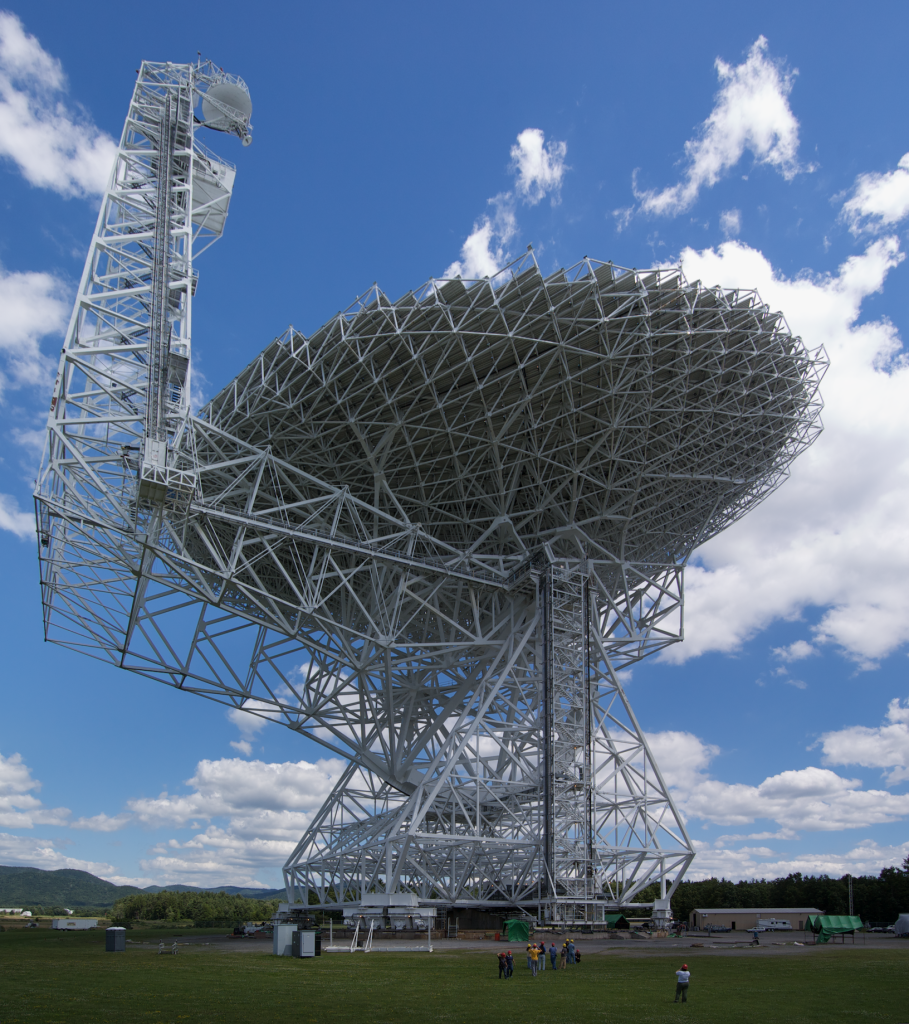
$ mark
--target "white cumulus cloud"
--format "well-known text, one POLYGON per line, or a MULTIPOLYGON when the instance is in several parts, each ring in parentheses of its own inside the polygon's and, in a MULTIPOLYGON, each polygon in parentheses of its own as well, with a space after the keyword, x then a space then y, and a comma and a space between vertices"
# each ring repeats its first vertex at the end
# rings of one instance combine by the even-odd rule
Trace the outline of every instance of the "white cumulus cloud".
POLYGON ((294 848, 295 841, 287 840, 276 841, 255 837, 241 842, 232 831, 211 827, 204 833, 184 843, 173 842, 152 847, 152 856, 140 861, 142 869, 155 877, 159 884, 186 883, 202 886, 221 885, 233 885, 253 887, 266 887, 256 873, 270 871, 285 861, 294 848))
POLYGON ((699 784, 712 759, 720 754, 720 748, 714 745, 705 743, 691 733, 674 730, 668 730, 658 733, 648 734, 647 739, 665 782, 673 790, 681 792, 688 791, 699 784))
POLYGON ((35 36, 27 34, 19 18, 10 12, 0 12, 0 154, 13 162, 32 185, 53 190, 64 196, 89 196, 103 193, 113 165, 116 149, 114 140, 95 126, 87 115, 66 106, 66 81, 60 62, 44 51, 35 36))
POLYGON ((321 805, 346 763, 338 759, 321 759, 315 763, 301 762, 267 763, 259 761, 248 762, 237 758, 199 761, 195 774, 186 783, 194 792, 184 795, 172 795, 165 792, 156 798, 139 798, 128 801, 127 805, 141 822, 151 825, 184 825, 194 820, 218 817, 248 816, 266 812, 295 812, 308 813, 321 805))
POLYGON ((803 680, 792 678, 784 678, 783 682, 796 688, 802 690, 807 689, 807 683, 803 680))
POLYGON ((491 211, 475 223, 473 230, 462 246, 460 259, 453 262, 444 272, 443 278, 461 277, 470 280, 494 276, 509 260, 508 245, 517 234, 517 223, 511 193, 503 193, 489 200, 491 211))
POLYGON ((35 867, 45 870, 72 869, 87 871, 119 885, 133 884, 143 886, 152 884, 152 879, 126 877, 118 874, 115 867, 109 863, 85 860, 67 856, 58 849, 53 840, 4 833, 0 833, 0 860, 5 865, 35 867))
POLYGON ((289 855, 346 767, 346 762, 332 757, 310 762, 268 763, 231 758, 199 761, 192 777, 185 782, 189 791, 182 794, 161 793, 158 797, 130 799, 122 812, 114 815, 100 813, 70 821, 71 812, 65 808, 47 809, 34 794, 40 787, 18 754, 0 758, 0 828, 32 828, 36 825, 68 826, 77 830, 108 833, 136 824, 152 829, 189 829, 192 834, 187 839, 169 838, 156 843, 141 864, 143 879, 122 877, 113 865, 67 857, 60 851, 60 840, 36 839, 0 833, 0 863, 23 864, 50 869, 75 866, 121 884, 147 884, 191 881, 203 885, 218 884, 261 885, 256 873, 270 872, 289 855))
POLYGON ((33 828, 36 824, 45 825, 66 825, 71 812, 64 808, 49 809, 44 807, 41 801, 33 794, 41 788, 41 783, 32 778, 30 770, 23 760, 20 754, 16 753, 6 757, 0 754, 0 827, 11 828, 33 828))
MULTIPOLYGON (((799 872, 805 875, 828 875, 837 879, 848 873, 855 875, 876 875, 885 867, 899 865, 909 853, 909 842, 900 845, 882 846, 871 840, 864 840, 844 854, 834 852, 814 853, 808 850, 787 854, 776 852, 771 849, 746 847, 728 848, 718 840, 715 844, 695 841, 697 853, 694 863, 686 874, 686 879, 693 880, 720 877, 734 880, 741 879, 784 877, 789 874, 799 872)), ((789 838, 785 834, 766 838, 789 838)))
POLYGON ((12 533, 21 538, 34 537, 36 528, 35 519, 31 513, 24 512, 19 509, 16 499, 12 496, 0 493, 0 530, 5 530, 12 533))
POLYGON ((823 734, 819 742, 822 746, 824 763, 831 765, 857 765, 874 768, 889 769, 886 775, 887 784, 891 785, 909 779, 909 707, 895 699, 890 702, 886 715, 886 722, 879 727, 853 726, 823 734))
POLYGON ((173 838, 154 845, 149 858, 141 861, 142 870, 166 882, 193 881, 198 884, 262 884, 254 881, 257 872, 271 871, 286 859, 308 826, 313 813, 322 805, 346 765, 341 759, 321 759, 314 763, 303 762, 269 763, 234 758, 199 762, 194 776, 186 782, 193 792, 184 795, 163 793, 156 798, 141 798, 127 801, 132 818, 150 827, 189 827, 195 831, 191 838, 183 841, 173 838))
POLYGON ((66 326, 71 306, 68 286, 54 275, 41 272, 10 272, 0 267, 0 308, 3 312, 0 322, 0 354, 3 360, 0 376, 0 397, 7 386, 48 384, 53 365, 42 353, 39 344, 42 337, 61 333, 66 326))
POLYGON ((553 205, 558 204, 560 189, 566 168, 567 143, 560 141, 545 142, 543 130, 528 128, 521 132, 511 150, 512 167, 516 175, 516 191, 528 204, 535 205, 550 193, 553 205))
MULTIPOLYGON (((782 310, 794 335, 800 335, 809 349, 824 344, 831 363, 821 386, 825 430, 815 444, 795 461, 789 481, 757 508, 703 547, 686 574, 686 640, 664 655, 676 663, 708 650, 731 651, 776 618, 796 619, 809 607, 825 609, 813 633, 812 644, 835 643, 860 666, 871 667, 909 640, 909 521, 904 514, 909 502, 909 365, 895 327, 886 319, 860 321, 864 300, 883 288, 888 273, 904 259, 895 238, 885 236, 844 262, 835 274, 786 277, 776 271, 762 253, 733 240, 716 249, 683 251, 682 264, 688 279, 726 287, 754 288, 773 310, 782 310)), ((789 648, 790 656, 806 652, 798 643, 789 648)))
MULTIPOLYGON (((460 259, 453 262, 442 274, 443 280, 458 277, 470 280, 493 276, 511 259, 508 246, 517 234, 517 222, 514 192, 506 191, 486 201, 490 210, 475 222, 471 233, 462 246, 460 259)), ((511 168, 516 177, 515 190, 522 201, 530 205, 536 204, 549 194, 554 204, 558 202, 561 185, 567 167, 564 162, 567 151, 567 143, 551 141, 547 143, 542 130, 529 128, 521 132, 511 150, 511 168)))
MULTIPOLYGON (((40 342, 43 337, 62 333, 66 326, 70 310, 69 287, 53 274, 38 272, 9 272, 0 266, 0 401, 8 389, 29 385, 49 386, 55 364, 41 352, 40 342)), ((36 532, 32 512, 21 511, 15 497, 0 493, 0 528, 22 538, 33 537, 36 532)), ((12 431, 16 441, 36 448, 39 432, 20 429, 12 431)), ((5 16, 0 12, 0 23, 5 16)))
POLYGON ((280 713, 275 711, 273 707, 262 701, 256 700, 246 700, 241 708, 233 708, 226 713, 228 718, 239 730, 241 734, 241 739, 234 741, 230 741, 230 746, 237 750, 246 757, 250 757, 253 751, 252 742, 266 725, 268 720, 275 719, 280 719, 280 713))
POLYGON ((773 649, 773 653, 780 659, 785 662, 789 663, 809 657, 818 653, 817 648, 806 641, 800 639, 787 646, 773 649))
POLYGON ((864 790, 860 780, 841 777, 828 768, 813 766, 783 772, 765 779, 758 786, 720 781, 708 774, 707 767, 719 750, 689 733, 670 731, 648 735, 648 740, 657 762, 664 766, 663 774, 679 809, 687 817, 711 823, 742 826, 766 819, 774 821, 786 831, 833 831, 892 822, 909 816, 909 794, 897 795, 884 790, 864 790))
POLYGON ((719 847, 728 842, 774 839, 779 840, 789 840, 798 837, 796 833, 789 829, 780 829, 772 832, 768 831, 764 831, 756 833, 740 834, 729 834, 720 836, 714 841, 714 845, 719 847))
POLYGON ((741 232, 741 212, 737 209, 731 209, 722 212, 720 215, 720 226, 726 238, 733 238, 738 236, 741 232))
POLYGON ((842 207, 841 216, 849 225, 850 230, 855 235, 889 228, 906 218, 909 213, 909 152, 900 159, 897 169, 891 172, 862 174, 857 179, 851 195, 842 207))
POLYGON ((89 817, 81 817, 73 821, 70 827, 77 830, 84 830, 100 832, 111 832, 121 830, 133 820, 130 815, 125 812, 111 817, 104 813, 100 813, 89 817))
MULTIPOLYGON (((691 208, 702 189, 712 187, 750 151, 757 163, 773 166, 788 180, 800 170, 798 159, 798 122, 789 106, 789 97, 796 73, 768 56, 768 40, 762 35, 752 46, 745 61, 735 67, 718 58, 715 63, 720 85, 713 110, 700 127, 696 137, 685 143, 686 167, 682 178, 676 185, 660 190, 634 191, 641 211, 651 214, 674 216, 691 208)), ((629 211, 618 211, 624 217, 629 211)))

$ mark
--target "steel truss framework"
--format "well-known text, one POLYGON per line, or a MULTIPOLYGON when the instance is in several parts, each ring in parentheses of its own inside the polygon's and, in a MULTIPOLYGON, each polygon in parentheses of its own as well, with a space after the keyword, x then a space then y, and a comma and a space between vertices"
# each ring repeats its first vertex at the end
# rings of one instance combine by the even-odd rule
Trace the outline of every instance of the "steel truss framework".
MULTIPOLYGON (((309 338, 291 330, 274 342, 196 417, 188 412, 193 257, 223 230, 234 170, 194 140, 193 104, 214 83, 242 83, 210 66, 143 65, 64 349, 48 424, 48 444, 36 491, 45 628, 48 639, 174 686, 284 724, 351 761, 284 868, 289 898, 332 905, 379 892, 410 892, 420 901, 533 907, 551 918, 596 914, 608 905, 628 903, 653 880, 672 890, 693 858, 692 846, 620 684, 620 670, 682 638, 683 570, 692 549, 736 520, 772 491, 819 431, 821 352, 809 353, 753 292, 706 289, 671 269, 638 273, 588 259, 544 279, 531 253, 489 281, 434 281, 392 303, 375 287, 309 338)), ((248 115, 216 103, 230 129, 248 141, 248 115)))

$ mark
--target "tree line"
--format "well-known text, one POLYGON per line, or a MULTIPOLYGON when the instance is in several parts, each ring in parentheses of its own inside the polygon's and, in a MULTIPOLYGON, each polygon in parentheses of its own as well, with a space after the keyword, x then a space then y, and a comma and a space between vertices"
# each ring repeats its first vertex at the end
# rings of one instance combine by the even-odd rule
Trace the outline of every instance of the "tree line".
MULTIPOLYGON (((692 910, 699 908, 728 908, 815 907, 827 914, 848 914, 848 876, 833 878, 827 875, 813 876, 792 873, 784 878, 737 881, 713 878, 699 881, 682 881, 672 897, 673 915, 678 920, 687 920, 692 910)), ((230 922, 248 920, 269 920, 277 910, 278 900, 260 900, 226 893, 161 891, 157 893, 136 893, 117 900, 109 916, 122 921, 146 920, 230 922)), ((909 860, 908 856, 902 866, 884 868, 878 876, 853 876, 853 912, 867 922, 892 924, 901 913, 909 913, 909 860)), ((645 902, 660 895, 656 885, 641 892, 639 899, 645 902)), ((316 902, 315 894, 310 892, 309 901, 316 902)))
POLYGON ((156 920, 170 921, 189 920, 199 921, 228 922, 252 920, 267 921, 277 910, 278 900, 264 901, 223 892, 184 892, 163 891, 156 893, 137 893, 119 899, 114 905, 111 916, 119 921, 156 920))
MULTIPOLYGON (((849 875, 833 878, 827 875, 805 876, 800 873, 793 873, 783 878, 740 881, 712 878, 706 880, 681 882, 672 898, 673 917, 678 920, 688 920, 691 911, 697 908, 729 908, 814 907, 827 914, 848 914, 849 875)), ((853 877, 853 913, 866 922, 893 924, 901 913, 909 913, 909 856, 900 867, 886 867, 877 876, 865 875, 853 877)), ((659 895, 657 886, 651 886, 638 897, 643 901, 655 898, 659 895)))

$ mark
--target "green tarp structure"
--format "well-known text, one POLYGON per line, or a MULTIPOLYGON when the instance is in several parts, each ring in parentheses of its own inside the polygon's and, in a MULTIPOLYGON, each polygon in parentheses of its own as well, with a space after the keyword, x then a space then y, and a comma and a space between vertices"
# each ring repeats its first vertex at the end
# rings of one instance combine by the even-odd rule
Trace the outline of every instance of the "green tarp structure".
POLYGON ((629 925, 627 920, 623 914, 609 914, 604 917, 605 923, 609 929, 628 929, 629 925))
POLYGON ((504 921, 504 925, 508 941, 513 942, 525 942, 529 940, 529 921, 525 919, 509 919, 504 921))
POLYGON ((817 935, 816 942, 823 944, 828 942, 831 936, 849 934, 864 927, 862 920, 859 916, 837 915, 814 915, 807 918, 805 927, 817 935))

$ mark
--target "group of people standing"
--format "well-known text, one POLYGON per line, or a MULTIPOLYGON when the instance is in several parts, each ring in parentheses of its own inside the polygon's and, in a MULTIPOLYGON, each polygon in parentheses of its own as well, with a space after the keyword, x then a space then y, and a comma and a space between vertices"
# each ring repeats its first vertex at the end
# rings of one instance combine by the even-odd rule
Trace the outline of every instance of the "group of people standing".
MULTIPOLYGON (((570 964, 579 964, 581 956, 573 941, 570 939, 564 942, 559 952, 553 942, 547 951, 545 942, 538 944, 534 942, 527 944, 527 964, 533 978, 546 969, 546 960, 548 955, 553 970, 566 968, 570 964)), ((677 981, 676 985, 675 1002, 686 1002, 690 980, 690 972, 687 964, 683 964, 680 970, 675 972, 677 981)), ((514 974, 514 958, 511 950, 497 953, 499 973, 499 978, 509 979, 514 974)))
MULTIPOLYGON (((551 943, 547 951, 545 942, 540 943, 532 942, 527 945, 527 965, 533 977, 546 969, 546 961, 548 956, 553 970, 566 968, 570 964, 580 963, 581 955, 571 938, 562 943, 561 951, 557 949, 555 943, 551 943)), ((499 978, 509 978, 513 975, 514 965, 514 959, 511 949, 504 953, 498 953, 499 978)))

